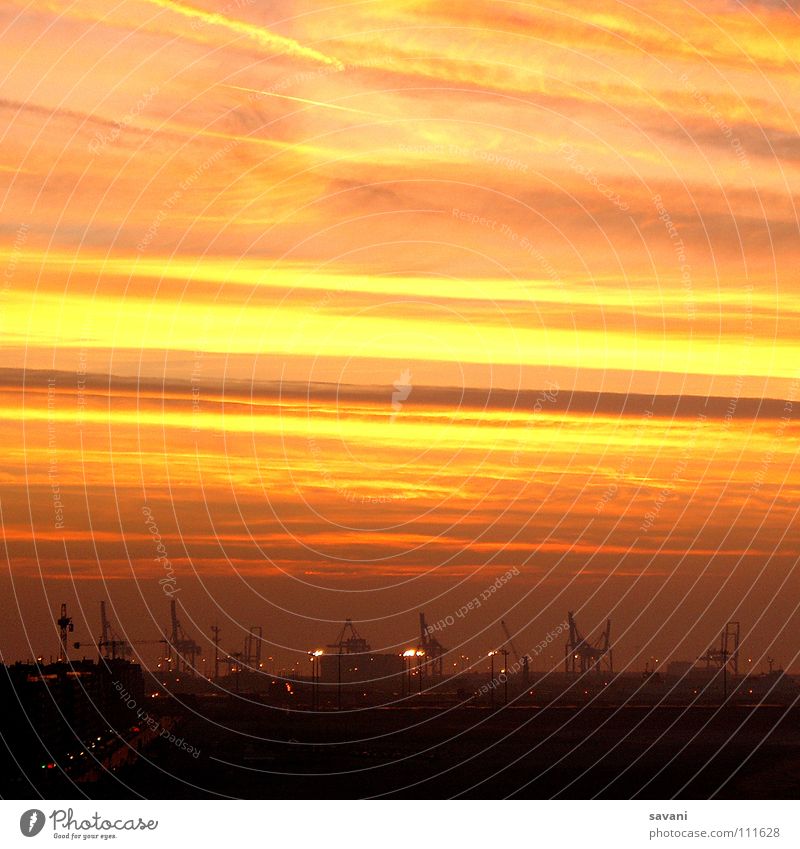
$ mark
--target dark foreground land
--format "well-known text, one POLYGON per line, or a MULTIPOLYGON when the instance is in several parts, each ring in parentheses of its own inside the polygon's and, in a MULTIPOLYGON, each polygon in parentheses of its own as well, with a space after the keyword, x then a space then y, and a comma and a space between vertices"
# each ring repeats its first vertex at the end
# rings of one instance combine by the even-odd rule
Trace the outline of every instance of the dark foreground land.
MULTIPOLYGON (((800 792, 800 709, 777 705, 580 707, 574 706, 430 709, 426 708, 368 708, 358 711, 312 713, 292 711, 227 698, 187 704, 171 727, 172 738, 156 736, 139 754, 109 771, 102 768, 92 781, 77 782, 55 769, 37 782, 37 790, 49 798, 85 796, 93 798, 343 798, 503 798, 796 798, 800 792)), ((3 796, 35 796, 28 783, 17 779, 3 796)))

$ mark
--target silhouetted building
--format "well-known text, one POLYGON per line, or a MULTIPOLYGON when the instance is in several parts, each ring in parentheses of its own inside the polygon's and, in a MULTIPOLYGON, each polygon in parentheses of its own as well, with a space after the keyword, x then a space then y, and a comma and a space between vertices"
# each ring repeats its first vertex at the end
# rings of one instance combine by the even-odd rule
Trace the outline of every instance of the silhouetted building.
POLYGON ((340 680, 345 684, 360 683, 369 684, 372 689, 401 688, 404 665, 402 656, 394 654, 376 654, 367 652, 359 653, 325 654, 320 657, 320 679, 323 684, 335 684, 340 680))
POLYGON ((143 677, 140 666, 125 660, 103 660, 99 662, 84 661, 44 664, 17 664, 2 667, 0 674, 0 702, 2 706, 2 735, 12 757, 25 769, 53 769, 96 745, 98 737, 105 741, 111 735, 123 732, 137 722, 137 709, 144 707, 143 677))

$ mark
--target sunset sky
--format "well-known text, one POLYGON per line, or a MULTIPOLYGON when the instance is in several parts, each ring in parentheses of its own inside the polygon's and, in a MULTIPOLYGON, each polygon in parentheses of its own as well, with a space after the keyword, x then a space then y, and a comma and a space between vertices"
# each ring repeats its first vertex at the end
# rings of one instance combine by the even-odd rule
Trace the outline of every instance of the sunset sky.
POLYGON ((168 618, 163 565, 143 512, 149 507, 174 574, 184 625, 206 647, 216 620, 226 649, 240 650, 245 631, 260 623, 280 665, 335 639, 342 619, 352 617, 377 650, 399 650, 414 642, 420 608, 433 622, 451 615, 512 567, 520 571, 487 602, 438 636, 458 657, 498 647, 504 617, 520 646, 532 647, 572 610, 587 632, 612 617, 619 665, 699 656, 729 619, 738 619, 752 664, 799 665, 800 230, 797 203, 800 174, 800 20, 795 2, 555 2, 371 0, 359 3, 129 0, 117 3, 8 0, 0 8, 0 437, 5 450, 0 506, 6 560, 0 646, 5 661, 58 650, 51 612, 68 601, 80 640, 97 639, 97 601, 108 598, 117 629, 133 640, 155 639, 168 618))

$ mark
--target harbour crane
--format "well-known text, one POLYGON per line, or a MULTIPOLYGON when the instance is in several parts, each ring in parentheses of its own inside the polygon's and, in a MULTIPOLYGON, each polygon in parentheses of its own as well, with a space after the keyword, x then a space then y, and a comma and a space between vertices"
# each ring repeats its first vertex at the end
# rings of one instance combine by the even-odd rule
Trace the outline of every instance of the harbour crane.
POLYGON ((328 648, 336 649, 339 654, 355 654, 366 653, 370 651, 370 647, 366 640, 362 638, 353 624, 351 619, 347 618, 335 643, 327 645, 328 648))
POLYGON ((68 658, 68 633, 74 631, 74 626, 72 618, 67 615, 67 604, 62 602, 61 606, 60 617, 56 623, 58 625, 60 638, 59 662, 66 662, 68 658))
POLYGON ((263 628, 260 626, 252 626, 245 638, 242 659, 244 665, 253 669, 259 669, 261 664, 261 657, 263 638, 263 628))
POLYGON ((172 653, 174 652, 177 671, 196 672, 196 659, 202 648, 186 635, 177 616, 176 602, 173 598, 170 603, 171 625, 171 634, 167 641, 168 653, 168 661, 172 663, 172 653))
POLYGON ((607 620, 605 630, 601 632, 594 644, 582 636, 575 621, 573 611, 568 611, 569 637, 565 649, 565 674, 585 673, 591 670, 599 674, 605 670, 613 674, 613 655, 610 642, 611 620, 607 620))
POLYGON ((113 630, 106 614, 106 601, 100 600, 101 634, 98 644, 99 653, 109 659, 116 660, 118 652, 122 658, 126 658, 132 651, 129 641, 119 638, 113 630))
POLYGON ((518 663, 522 661, 519 652, 514 643, 505 621, 501 619, 500 624, 506 639, 506 642, 510 647, 515 658, 518 663))
POLYGON ((718 649, 713 644, 699 660, 704 661, 707 669, 715 668, 721 670, 730 667, 734 675, 738 675, 738 662, 740 635, 740 622, 732 621, 727 623, 720 636, 718 649))
POLYGON ((425 661, 424 668, 434 675, 443 676, 443 657, 447 650, 442 645, 431 633, 426 623, 424 612, 420 612, 419 616, 420 622, 420 644, 419 649, 424 653, 425 661))
MULTIPOLYGON (((100 600, 100 616, 101 632, 96 645, 99 657, 108 660, 116 660, 118 656, 124 659, 132 653, 132 645, 126 640, 120 639, 113 630, 107 617, 105 601, 100 600)), ((87 646, 87 643, 75 642, 74 646, 76 649, 87 646)))

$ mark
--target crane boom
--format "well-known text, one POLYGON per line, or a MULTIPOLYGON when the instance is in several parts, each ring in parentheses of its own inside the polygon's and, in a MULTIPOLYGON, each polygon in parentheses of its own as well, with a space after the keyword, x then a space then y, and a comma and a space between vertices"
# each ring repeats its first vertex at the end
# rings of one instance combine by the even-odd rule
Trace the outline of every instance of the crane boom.
POLYGON ((506 642, 511 648, 514 655, 515 659, 518 663, 522 661, 519 653, 514 643, 510 633, 504 620, 501 619, 500 623, 506 638, 506 642))

